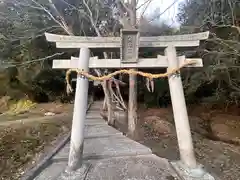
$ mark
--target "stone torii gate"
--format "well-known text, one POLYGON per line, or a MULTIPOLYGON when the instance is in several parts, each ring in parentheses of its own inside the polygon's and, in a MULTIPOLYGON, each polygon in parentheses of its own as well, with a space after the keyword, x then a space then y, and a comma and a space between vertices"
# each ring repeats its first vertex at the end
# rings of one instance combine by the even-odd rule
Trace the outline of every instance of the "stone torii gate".
MULTIPOLYGON (((53 60, 53 68, 58 69, 66 69, 77 68, 85 72, 89 72, 89 68, 109 68, 113 69, 126 68, 166 68, 173 69, 178 68, 185 63, 194 60, 196 63, 186 67, 203 67, 202 59, 189 59, 184 56, 177 57, 176 47, 194 47, 199 46, 200 40, 204 40, 208 38, 210 32, 171 36, 141 37, 140 38, 139 31, 130 29, 132 30, 121 30, 121 37, 92 37, 70 36, 45 33, 47 41, 56 43, 56 48, 80 48, 80 54, 79 58, 71 57, 71 59, 63 60, 53 60), (90 48, 110 49, 120 48, 121 59, 98 59, 98 57, 90 57, 90 48), (138 58, 139 49, 144 47, 153 48, 165 48, 165 56, 158 55, 157 58, 138 58)), ((172 162, 172 164, 178 172, 187 178, 191 176, 195 179, 205 179, 209 180, 213 178, 201 168, 201 165, 197 164, 194 152, 186 105, 180 73, 176 73, 168 76, 169 85, 173 110, 181 161, 177 162, 172 162)), ((71 171, 82 166, 82 159, 84 136, 84 123, 86 116, 88 84, 88 79, 81 75, 78 75, 76 88, 71 138, 68 166, 71 171)))

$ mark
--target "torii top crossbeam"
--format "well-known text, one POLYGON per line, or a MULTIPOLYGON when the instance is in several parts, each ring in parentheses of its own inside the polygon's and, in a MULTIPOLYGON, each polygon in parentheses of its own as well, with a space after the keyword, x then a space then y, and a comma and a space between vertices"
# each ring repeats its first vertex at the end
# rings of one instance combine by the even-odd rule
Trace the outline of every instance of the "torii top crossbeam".
MULTIPOLYGON (((121 42, 123 38, 124 34, 124 32, 128 31, 122 30, 122 37, 92 37, 78 36, 58 35, 49 33, 45 33, 45 34, 47 41, 52 42, 56 42, 56 47, 59 48, 80 48, 84 47, 93 48, 120 48, 122 43, 121 42)), ((174 45, 176 47, 190 47, 199 46, 199 42, 208 38, 209 36, 209 32, 201 32, 203 33, 187 34, 182 35, 166 36, 141 37, 139 39, 139 47, 166 47, 170 45, 174 45)))
POLYGON ((122 63, 135 63, 138 61, 139 47, 161 47, 165 48, 169 46, 180 47, 190 47, 199 46, 201 40, 207 39, 209 35, 209 32, 205 32, 192 34, 179 35, 169 36, 164 36, 144 37, 140 37, 139 31, 137 29, 133 29, 125 30, 127 29, 122 29, 119 37, 90 37, 74 36, 58 35, 54 34, 46 33, 45 34, 47 41, 51 42, 55 42, 57 48, 99 48, 103 49, 108 48, 120 48, 121 60, 122 63))

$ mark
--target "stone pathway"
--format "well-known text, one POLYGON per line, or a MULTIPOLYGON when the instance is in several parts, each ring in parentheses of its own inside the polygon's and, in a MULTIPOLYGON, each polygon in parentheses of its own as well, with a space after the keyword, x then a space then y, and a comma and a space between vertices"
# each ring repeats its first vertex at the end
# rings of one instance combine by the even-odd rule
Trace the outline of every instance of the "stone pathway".
POLYGON ((119 131, 107 125, 100 115, 98 108, 100 107, 97 101, 92 106, 87 114, 87 118, 85 123, 86 127, 85 131, 84 154, 83 152, 84 163, 83 167, 75 172, 70 174, 65 172, 67 165, 69 149, 69 143, 64 146, 47 164, 49 164, 44 168, 40 172, 34 180, 180 180, 175 172, 171 167, 167 159, 160 158, 152 154, 152 152, 149 148, 126 137, 119 131))

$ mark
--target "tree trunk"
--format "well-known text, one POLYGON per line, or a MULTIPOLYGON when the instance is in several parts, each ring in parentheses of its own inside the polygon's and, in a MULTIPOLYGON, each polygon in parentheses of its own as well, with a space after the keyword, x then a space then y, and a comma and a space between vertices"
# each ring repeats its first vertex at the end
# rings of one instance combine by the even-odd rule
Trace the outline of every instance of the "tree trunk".
MULTIPOLYGON (((107 81, 106 80, 102 82, 101 85, 102 85, 105 97, 104 96, 103 109, 102 109, 104 112, 105 108, 105 103, 107 104, 108 116, 107 115, 108 120, 108 124, 113 125, 113 112, 112 103, 113 105, 111 98, 111 94, 110 94, 107 81)), ((97 70, 95 69, 96 74, 99 76, 101 76, 101 73, 97 70)), ((104 53, 105 55, 106 57, 106 53, 104 53)))
POLYGON ((106 111, 107 109, 106 100, 105 91, 104 94, 105 97, 104 98, 102 111, 106 111))
POLYGON ((107 118, 108 116, 108 124, 110 125, 114 125, 113 110, 112 103, 111 94, 110 94, 107 81, 104 81, 102 84, 103 89, 105 96, 107 105, 108 113, 107 118))
MULTIPOLYGON (((137 76, 135 75, 131 75, 130 73, 129 78, 129 85, 130 83, 129 90, 129 95, 128 112, 128 133, 130 136, 134 136, 135 132, 136 134, 137 118, 137 76)), ((131 0, 131 6, 132 12, 130 15, 130 22, 132 27, 135 28, 136 24, 136 0, 131 0)))
POLYGON ((136 132, 137 120, 138 119, 137 114, 137 82, 136 84, 137 77, 134 75, 130 75, 129 78, 129 85, 130 83, 129 90, 129 94, 128 111, 128 133, 130 136, 134 136, 136 132))

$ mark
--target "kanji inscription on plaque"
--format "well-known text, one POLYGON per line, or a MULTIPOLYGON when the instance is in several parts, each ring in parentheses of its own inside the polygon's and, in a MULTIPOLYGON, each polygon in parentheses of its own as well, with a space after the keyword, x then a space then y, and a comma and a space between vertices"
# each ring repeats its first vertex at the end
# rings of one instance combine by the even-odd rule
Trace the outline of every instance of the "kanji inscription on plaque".
POLYGON ((138 30, 134 30, 136 29, 132 30, 122 30, 121 33, 121 61, 124 63, 136 63, 138 58, 139 44, 139 34, 138 30))

